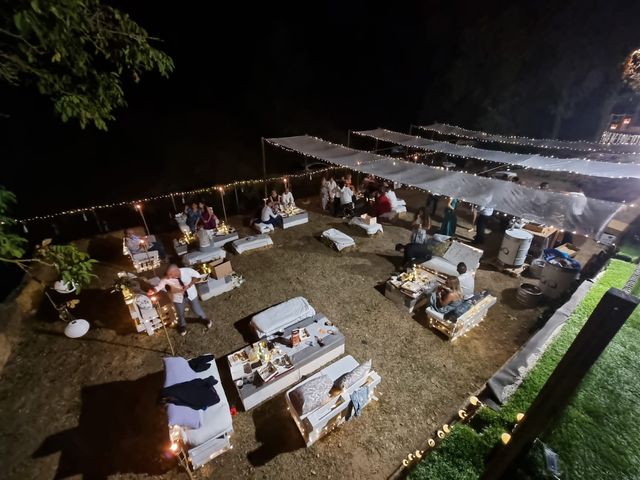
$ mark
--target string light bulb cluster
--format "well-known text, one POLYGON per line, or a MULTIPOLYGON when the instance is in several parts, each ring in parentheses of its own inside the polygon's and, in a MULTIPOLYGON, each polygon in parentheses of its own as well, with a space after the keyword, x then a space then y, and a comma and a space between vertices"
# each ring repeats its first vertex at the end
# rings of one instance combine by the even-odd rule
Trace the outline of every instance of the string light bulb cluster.
POLYGON ((610 145, 584 141, 562 141, 551 139, 540 139, 522 136, 510 136, 493 134, 485 132, 465 129, 457 126, 441 123, 438 123, 426 126, 415 126, 424 131, 454 136, 471 140, 476 140, 495 143, 560 150, 567 150, 593 152, 618 153, 640 154, 640 148, 637 150, 620 152, 617 150, 624 150, 614 148, 610 145))
MULTIPOLYGON (((389 182, 400 183, 409 188, 426 192, 436 195, 452 196, 472 205, 480 206, 478 202, 460 195, 433 191, 424 186, 419 187, 398 182, 392 178, 379 176, 368 170, 367 166, 387 163, 388 172, 392 174, 406 166, 412 168, 416 167, 415 163, 405 160, 358 150, 328 141, 315 136, 306 135, 305 137, 343 150, 353 156, 366 154, 368 159, 366 162, 359 159, 355 161, 339 163, 333 157, 323 156, 319 154, 306 152, 291 146, 288 138, 284 139, 264 139, 268 143, 287 151, 300 154, 306 157, 332 164, 338 167, 352 169, 366 174, 370 174, 389 182), (395 171, 390 170, 395 165, 395 171)), ((491 186, 496 182, 504 182, 500 180, 484 177, 466 171, 457 171, 453 174, 463 174, 473 176, 486 183, 488 191, 492 190, 491 186)), ((522 189, 525 197, 533 198, 541 193, 540 189, 518 185, 518 189, 522 189)), ((622 205, 612 202, 595 199, 587 199, 591 202, 610 205, 613 214, 622 205)), ((528 218, 527 214, 523 212, 503 212, 497 212, 504 216, 510 215, 520 218, 528 218)), ((443 167, 423 165, 424 169, 431 169, 441 171, 448 171, 443 167)), ((550 192, 543 192, 547 194, 570 196, 570 193, 550 192)), ((584 231, 585 236, 590 235, 584 231)), ((318 151, 327 151, 323 149, 318 151)))
POLYGON ((200 194, 218 192, 224 194, 225 190, 248 187, 262 184, 282 181, 284 180, 285 184, 293 178, 300 178, 319 174, 335 170, 340 167, 331 166, 326 168, 303 173, 288 175, 285 179, 281 176, 275 176, 262 179, 239 180, 222 185, 211 187, 206 187, 185 191, 181 191, 147 197, 135 200, 123 201, 64 210, 56 213, 37 215, 20 219, 15 219, 16 222, 22 224, 24 229, 28 223, 45 220, 49 220, 59 217, 75 215, 84 215, 86 221, 86 213, 113 208, 131 206, 137 211, 141 211, 144 204, 155 200, 168 199, 180 197, 185 204, 184 197, 200 194))
MULTIPOLYGON (((391 143, 400 146, 445 154, 449 156, 465 159, 485 161, 508 165, 519 166, 527 170, 531 169, 535 170, 554 171, 608 178, 619 179, 640 178, 640 164, 635 163, 611 162, 606 162, 582 158, 562 158, 563 161, 581 164, 585 170, 539 165, 528 165, 524 162, 531 161, 532 157, 530 154, 508 153, 510 160, 499 160, 493 157, 495 153, 506 153, 480 149, 473 147, 456 145, 446 142, 430 141, 418 136, 404 134, 385 129, 377 129, 389 135, 387 136, 375 133, 376 131, 352 131, 357 135, 391 143), (614 165, 625 165, 638 167, 638 172, 634 175, 615 175, 615 170, 623 168, 614 165), (415 142, 408 146, 403 137, 412 137, 415 142), (601 167, 600 173, 589 173, 588 170, 593 170, 593 167, 601 167), (453 151, 450 148, 465 149, 467 154, 453 151), (388 136, 402 136, 394 140, 388 136), (425 141, 430 143, 428 145, 420 144, 425 141)), ((539 158, 547 158, 556 164, 559 158, 551 155, 539 158)), ((417 161, 418 157, 415 153, 412 160, 417 161)))

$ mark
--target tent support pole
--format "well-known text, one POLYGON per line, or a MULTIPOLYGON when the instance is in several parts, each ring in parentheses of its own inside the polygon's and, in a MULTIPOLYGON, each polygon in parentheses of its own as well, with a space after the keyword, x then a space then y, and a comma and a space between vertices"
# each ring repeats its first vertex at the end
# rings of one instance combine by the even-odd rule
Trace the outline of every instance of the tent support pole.
POLYGON ((266 165, 265 140, 264 137, 261 137, 262 155, 262 164, 263 174, 264 192, 265 198, 267 195, 267 185, 266 178, 267 180, 266 165))

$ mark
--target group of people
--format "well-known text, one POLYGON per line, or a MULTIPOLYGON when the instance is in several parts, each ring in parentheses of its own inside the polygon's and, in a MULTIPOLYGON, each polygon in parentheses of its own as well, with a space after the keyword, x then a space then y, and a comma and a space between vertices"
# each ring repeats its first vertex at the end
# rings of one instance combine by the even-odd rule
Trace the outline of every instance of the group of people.
POLYGON ((283 225, 283 219, 281 214, 286 208, 295 207, 295 201, 292 193, 286 184, 282 194, 278 194, 276 190, 272 190, 269 196, 263 200, 261 205, 254 218, 251 223, 259 223, 272 225, 272 226, 281 228, 283 225))
POLYGON ((193 202, 189 205, 185 206, 184 212, 187 218, 186 222, 191 231, 195 233, 200 228, 207 230, 218 228, 217 227, 220 222, 218 218, 215 214, 212 207, 208 206, 202 201, 198 202, 193 202))
POLYGON ((430 307, 443 314, 448 312, 454 309, 464 301, 473 297, 475 288, 475 279, 473 273, 468 271, 466 264, 460 261, 457 266, 458 276, 448 276, 444 285, 440 285, 432 294, 430 298, 430 307))
POLYGON ((376 217, 392 211, 393 205, 397 203, 397 198, 391 184, 387 183, 380 183, 374 176, 368 175, 358 189, 353 183, 351 174, 346 174, 337 180, 331 175, 322 178, 320 191, 322 209, 331 213, 335 216, 348 218, 358 213, 367 213, 376 217), (357 211, 355 200, 361 196, 366 202, 362 212, 357 211))

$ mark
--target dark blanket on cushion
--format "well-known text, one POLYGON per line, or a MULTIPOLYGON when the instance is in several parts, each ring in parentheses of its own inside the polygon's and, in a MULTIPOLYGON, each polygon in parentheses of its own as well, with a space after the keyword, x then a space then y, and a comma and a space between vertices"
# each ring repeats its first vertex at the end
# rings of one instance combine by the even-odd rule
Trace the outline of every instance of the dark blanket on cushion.
POLYGON ((202 372, 208 369, 210 365, 210 362, 214 359, 214 355, 210 354, 206 354, 192 359, 188 361, 190 367, 196 372, 202 372))
POLYGON ((161 397, 167 402, 177 405, 187 406, 196 410, 206 409, 208 407, 216 404, 221 401, 213 386, 219 382, 212 376, 203 379, 198 378, 187 382, 180 383, 164 388, 161 392, 161 397))
POLYGON ((458 318, 468 311, 477 303, 488 295, 488 291, 483 291, 476 294, 470 298, 463 301, 453 309, 444 314, 444 318, 449 321, 456 322, 458 318))

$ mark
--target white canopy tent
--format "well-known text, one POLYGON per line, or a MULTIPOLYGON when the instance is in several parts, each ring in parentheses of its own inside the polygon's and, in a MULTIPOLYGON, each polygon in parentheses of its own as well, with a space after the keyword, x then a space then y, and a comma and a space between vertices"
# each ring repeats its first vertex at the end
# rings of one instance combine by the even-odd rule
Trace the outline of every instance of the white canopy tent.
POLYGON ((538 139, 519 136, 510 136, 491 134, 484 132, 466 129, 451 125, 436 123, 435 124, 424 126, 416 126, 421 130, 433 132, 445 135, 449 135, 474 140, 540 148, 547 149, 580 151, 585 152, 596 152, 626 154, 640 153, 640 146, 636 145, 612 144, 606 144, 582 141, 567 141, 548 139, 538 139))
POLYGON ((465 158, 469 158, 548 171, 559 171, 599 177, 614 178, 635 178, 640 179, 640 165, 631 163, 624 164, 603 162, 580 158, 557 158, 538 155, 521 154, 482 149, 469 146, 430 140, 417 136, 409 135, 384 129, 351 132, 357 135, 369 137, 374 139, 408 147, 451 155, 465 158))
POLYGON ((307 135, 290 137, 265 139, 270 144, 286 150, 299 153, 322 161, 386 179, 437 194, 451 196, 474 204, 492 207, 499 211, 542 224, 549 225, 588 236, 597 236, 609 222, 622 205, 617 203, 588 198, 576 195, 534 189, 509 182, 477 176, 473 174, 451 171, 400 160, 385 156, 349 148, 307 135))

